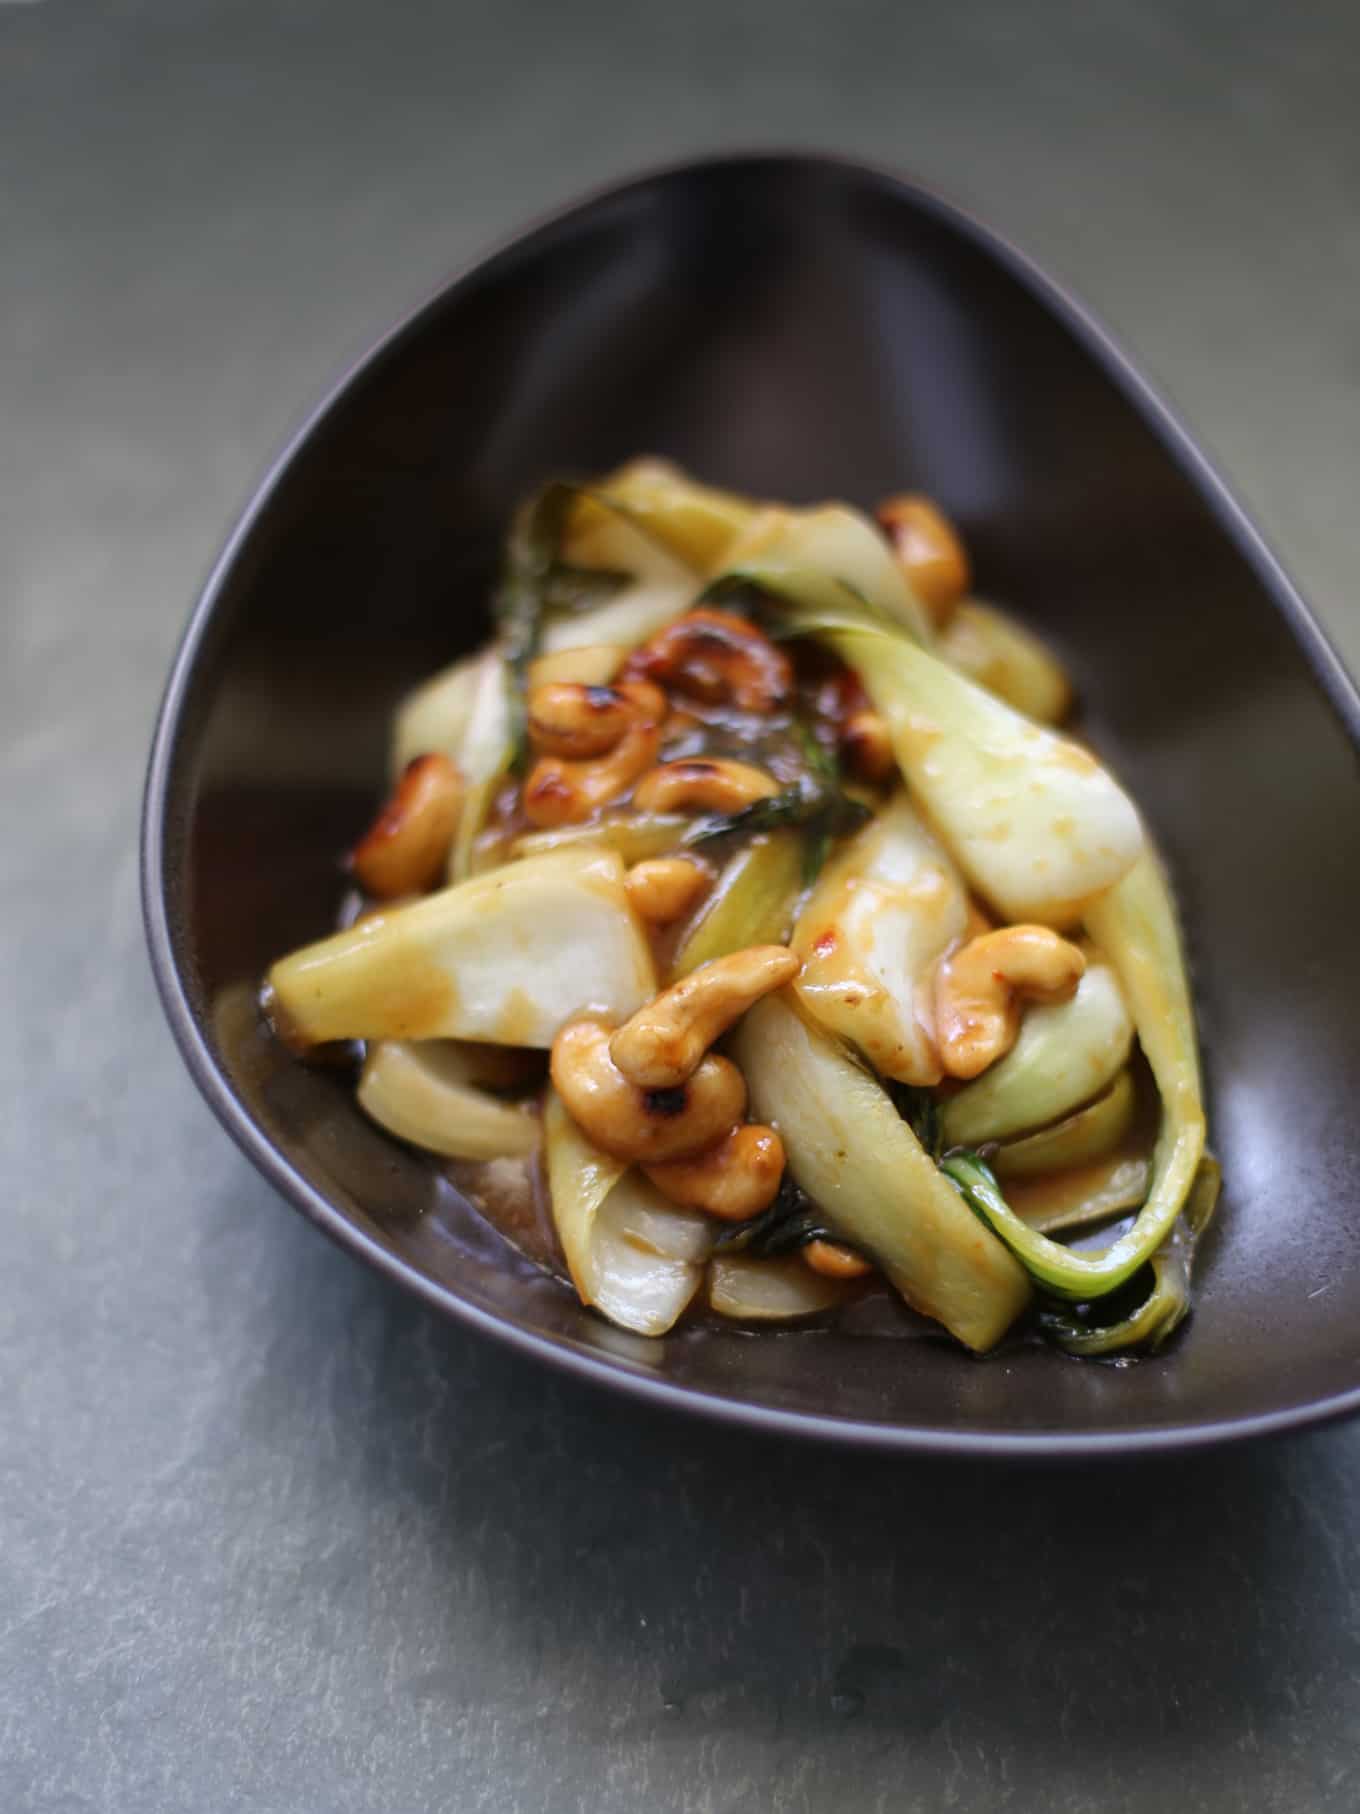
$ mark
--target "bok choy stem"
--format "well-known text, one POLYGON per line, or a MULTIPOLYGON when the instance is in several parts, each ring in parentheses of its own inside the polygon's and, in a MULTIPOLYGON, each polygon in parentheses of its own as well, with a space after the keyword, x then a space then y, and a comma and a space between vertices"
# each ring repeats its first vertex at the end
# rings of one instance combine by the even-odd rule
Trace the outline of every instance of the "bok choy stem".
POLYGON ((1175 911, 1160 866, 1147 850, 1126 877, 1088 910, 1087 925, 1118 973, 1161 1098, 1162 1122, 1152 1161, 1152 1178, 1147 1200, 1131 1228, 1105 1250, 1077 1253, 1028 1227, 1007 1204, 990 1170, 972 1153, 945 1158, 943 1166, 987 1225, 1001 1237, 1041 1285, 1055 1295, 1078 1303, 1104 1296, 1121 1286, 1156 1253, 1170 1233, 1190 1193, 1204 1155, 1205 1129, 1193 1019, 1175 911))

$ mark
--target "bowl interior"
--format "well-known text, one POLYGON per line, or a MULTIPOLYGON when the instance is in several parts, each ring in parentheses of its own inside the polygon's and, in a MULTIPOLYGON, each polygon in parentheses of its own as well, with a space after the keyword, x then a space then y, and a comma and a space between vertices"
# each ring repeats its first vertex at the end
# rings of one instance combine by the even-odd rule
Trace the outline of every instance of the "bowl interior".
POLYGON ((1350 1081, 1357 1073, 1360 948, 1351 931, 1360 885, 1360 821, 1353 743, 1324 701, 1271 567, 1089 333, 984 235, 919 193, 870 172, 814 159, 749 159, 692 167, 627 186, 529 234, 442 294, 357 372, 284 460, 211 582, 171 689, 149 799, 150 923, 173 1020, 201 1082, 252 1155, 319 1221, 446 1304, 627 1381, 651 1380, 715 1407, 737 1405, 876 1427, 888 1441, 1049 1446, 1172 1439, 1317 1411, 1356 1389, 1360 1314, 1350 1081), (598 471, 642 450, 668 454, 714 482, 799 501, 917 487, 937 495, 965 529, 983 591, 1016 606, 1058 646, 1078 679, 1090 723, 1143 806, 1172 864, 1189 931, 1225 1200, 1202 1263, 1196 1317, 1168 1354, 1127 1369, 1079 1363, 1021 1345, 978 1363, 936 1337, 695 1329, 652 1344, 615 1333, 530 1269, 424 1164, 361 1119, 345 1077, 290 1064, 258 1029, 253 986, 274 956, 329 927, 341 886, 336 859, 379 793, 390 708, 404 689, 481 640, 498 539, 516 498, 548 473, 598 471))

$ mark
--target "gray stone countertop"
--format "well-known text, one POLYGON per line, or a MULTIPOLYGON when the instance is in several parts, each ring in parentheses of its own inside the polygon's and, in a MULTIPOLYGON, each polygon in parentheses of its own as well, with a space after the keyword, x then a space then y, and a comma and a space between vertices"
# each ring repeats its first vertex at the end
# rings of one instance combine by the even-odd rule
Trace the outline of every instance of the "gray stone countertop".
POLYGON ((556 1379, 411 1304, 311 1232, 252 1172, 198 1101, 164 1029, 141 946, 135 853, 140 774, 163 676, 198 582, 267 457, 354 353, 449 270, 537 211, 636 165, 728 144, 841 147, 911 169, 972 203, 1084 295, 1173 399, 1224 468, 1353 664, 1360 662, 1360 130, 1354 97, 1360 34, 1345 4, 763 4, 434 6, 263 0, 0 1, 0 725, 4 957, 0 1100, 9 1202, 0 1285, 0 1809, 18 1814, 247 1810, 255 1814, 936 1811, 1350 1810, 1360 1804, 1360 1429, 1135 1470, 1000 1470, 846 1457, 705 1428, 556 1379))

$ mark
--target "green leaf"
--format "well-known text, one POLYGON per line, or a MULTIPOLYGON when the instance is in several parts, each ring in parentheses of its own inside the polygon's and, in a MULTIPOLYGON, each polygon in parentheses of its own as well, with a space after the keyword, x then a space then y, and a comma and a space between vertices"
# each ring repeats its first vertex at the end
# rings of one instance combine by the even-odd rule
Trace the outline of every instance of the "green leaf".
POLYGON ((814 1239, 841 1239, 832 1233, 819 1210, 786 1172, 778 1194, 769 1208, 748 1221, 727 1225, 717 1237, 714 1246, 714 1252, 745 1252, 757 1258, 771 1258, 794 1252, 814 1239))

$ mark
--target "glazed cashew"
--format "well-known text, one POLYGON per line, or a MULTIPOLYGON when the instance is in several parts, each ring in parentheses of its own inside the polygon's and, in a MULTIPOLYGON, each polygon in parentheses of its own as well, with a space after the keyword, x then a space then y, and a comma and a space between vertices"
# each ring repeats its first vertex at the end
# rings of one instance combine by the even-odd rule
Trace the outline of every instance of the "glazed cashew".
POLYGON ((851 771, 861 778, 872 783, 884 783, 896 773, 897 763, 886 720, 871 708, 854 712, 847 721, 841 734, 841 750, 851 771))
POLYGON ((801 1256, 810 1269, 824 1277, 849 1280, 864 1276, 872 1271, 871 1263, 854 1250, 837 1242, 816 1238, 802 1246, 801 1256))
POLYGON ((424 891, 442 875, 462 805, 464 786, 460 772, 445 754, 431 753, 416 757, 405 767, 392 794, 361 841, 350 854, 348 864, 358 884, 367 894, 385 900, 424 891))
POLYGON ((785 1164, 784 1146, 776 1131, 760 1124, 735 1124, 719 1141, 694 1157, 644 1166, 647 1177, 672 1201, 684 1207, 696 1208, 725 1220, 743 1221, 767 1208, 777 1194, 785 1164))
POLYGON ((1070 998, 1085 971, 1086 959, 1078 948, 1049 929, 1038 925, 1012 925, 973 938, 940 964, 934 985, 937 1038, 944 1070, 954 1078, 973 1078, 1011 1049, 1019 1032, 1021 997, 1046 1003, 1070 998))
POLYGON ((701 703, 730 705, 747 712, 768 713, 788 699, 792 685, 792 670, 787 656, 748 620, 730 612, 700 606, 666 626, 630 656, 623 670, 623 679, 653 679, 701 703))
POLYGON ((625 791, 656 762, 667 701, 659 689, 642 682, 606 689, 551 687, 553 699, 544 703, 560 710, 559 693, 608 693, 609 703, 598 711, 578 699, 574 707, 568 702, 566 730, 559 715, 556 731, 548 727, 547 736, 591 735, 587 727, 593 715, 620 727, 616 743, 591 759, 546 755, 536 763, 524 785, 522 804, 526 816, 533 825, 545 828, 580 822, 625 791), (614 704, 616 699, 626 703, 627 714, 621 723, 614 704))
POLYGON ((757 999, 791 980, 800 968, 800 959, 784 945, 756 946, 707 962, 654 998, 614 1033, 610 1041, 610 1056, 621 1072, 638 1087, 654 1090, 677 1086, 696 1073, 705 1052, 757 999))
POLYGON ((623 881, 628 900, 639 917, 651 924, 662 925, 675 921, 693 906, 712 881, 712 872, 701 858, 693 857, 665 857, 640 861, 629 869, 623 881))
POLYGON ((918 494, 904 494, 883 500, 875 514, 892 544, 903 572, 938 626, 946 623, 971 586, 971 570, 967 553, 951 521, 931 499, 918 494))
POLYGON ((595 757, 615 748, 637 715, 637 701, 621 688, 566 682, 550 682, 531 688, 527 699, 528 737, 533 747, 542 754, 577 759, 595 757))
POLYGON ((569 1022, 554 1040, 550 1062, 552 1082, 569 1113, 596 1146, 625 1161, 660 1162, 690 1156, 713 1144, 744 1116, 747 1097, 746 1083, 737 1067, 724 1058, 709 1054, 681 1086, 650 1091, 630 1082, 616 1066, 609 1053, 610 1030, 594 1020, 569 1022))
POLYGON ((690 758, 655 766, 638 784, 633 798, 641 811, 671 812, 696 811, 727 813, 778 792, 778 785, 768 773, 751 765, 728 759, 690 758))

